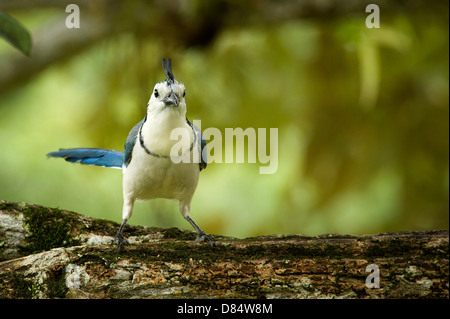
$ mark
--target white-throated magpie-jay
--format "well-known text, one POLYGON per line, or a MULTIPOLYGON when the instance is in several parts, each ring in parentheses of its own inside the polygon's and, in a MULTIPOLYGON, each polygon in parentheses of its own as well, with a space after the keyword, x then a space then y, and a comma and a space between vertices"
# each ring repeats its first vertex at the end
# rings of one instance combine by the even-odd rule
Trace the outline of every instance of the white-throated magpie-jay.
POLYGON ((125 142, 124 152, 106 149, 88 148, 63 149, 46 154, 50 157, 60 157, 69 162, 108 167, 119 168, 123 169, 123 205, 122 222, 114 240, 120 249, 129 244, 123 234, 123 229, 132 214, 133 207, 136 200, 147 200, 157 198, 165 198, 178 200, 181 215, 193 226, 197 233, 196 241, 206 241, 213 247, 213 236, 207 234, 190 218, 190 206, 192 198, 197 186, 200 171, 207 167, 206 152, 206 142, 199 128, 193 125, 186 117, 185 86, 174 78, 172 71, 171 59, 163 59, 162 64, 167 79, 156 84, 148 104, 146 117, 132 128, 125 142), (174 132, 184 132, 184 138, 180 141, 170 136, 174 132))

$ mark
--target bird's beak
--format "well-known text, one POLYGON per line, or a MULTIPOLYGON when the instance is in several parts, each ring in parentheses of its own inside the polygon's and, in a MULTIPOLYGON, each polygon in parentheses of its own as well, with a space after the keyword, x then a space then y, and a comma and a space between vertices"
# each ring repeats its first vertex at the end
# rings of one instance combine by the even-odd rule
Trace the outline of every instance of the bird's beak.
POLYGON ((171 92, 163 101, 164 102, 166 106, 178 106, 179 102, 179 99, 177 95, 172 91, 171 92))

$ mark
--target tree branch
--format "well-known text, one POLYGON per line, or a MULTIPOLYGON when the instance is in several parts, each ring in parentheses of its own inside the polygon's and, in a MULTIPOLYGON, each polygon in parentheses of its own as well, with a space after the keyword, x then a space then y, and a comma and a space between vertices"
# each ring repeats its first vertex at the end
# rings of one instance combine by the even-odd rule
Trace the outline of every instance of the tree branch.
POLYGON ((341 235, 304 236, 300 235, 274 235, 243 239, 217 236, 215 247, 193 241, 195 233, 190 231, 131 226, 124 231, 131 244, 120 254, 112 243, 113 237, 119 225, 109 221, 90 218, 74 213, 35 205, 10 203, 2 201, 0 205, 0 256, 4 261, 0 263, 0 298, 236 298, 449 298, 449 265, 448 260, 449 234, 447 230, 401 232, 359 236, 341 235), (367 288, 366 283, 368 264, 378 265, 380 273, 380 288, 367 288), (31 253, 45 244, 49 246, 44 252, 31 253))

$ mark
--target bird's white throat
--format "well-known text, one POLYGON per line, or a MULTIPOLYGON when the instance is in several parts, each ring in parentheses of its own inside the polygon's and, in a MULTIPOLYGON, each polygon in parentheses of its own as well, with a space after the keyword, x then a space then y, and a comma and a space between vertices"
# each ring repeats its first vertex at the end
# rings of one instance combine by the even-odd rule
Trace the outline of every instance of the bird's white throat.
POLYGON ((147 119, 142 128, 141 132, 144 143, 149 150, 160 155, 169 156, 172 148, 175 144, 184 141, 183 149, 189 149, 193 139, 192 128, 187 124, 185 115, 177 110, 169 110, 170 109, 154 114, 148 114, 147 119), (172 132, 180 131, 180 129, 185 130, 190 138, 181 140, 181 137, 175 136, 179 134, 172 134, 172 132))

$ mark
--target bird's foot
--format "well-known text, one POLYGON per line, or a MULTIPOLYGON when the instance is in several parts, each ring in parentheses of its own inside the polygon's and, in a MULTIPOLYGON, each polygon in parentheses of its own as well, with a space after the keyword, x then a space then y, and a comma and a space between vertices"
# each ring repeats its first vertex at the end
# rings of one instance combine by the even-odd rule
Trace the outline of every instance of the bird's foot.
POLYGON ((119 249, 119 251, 122 251, 124 245, 130 245, 128 241, 121 233, 117 233, 114 240, 117 245, 119 249))
POLYGON ((207 235, 206 233, 202 232, 198 233, 197 232, 197 236, 195 240, 195 241, 199 242, 198 241, 208 242, 211 247, 215 246, 214 245, 214 236, 212 235, 207 235))

